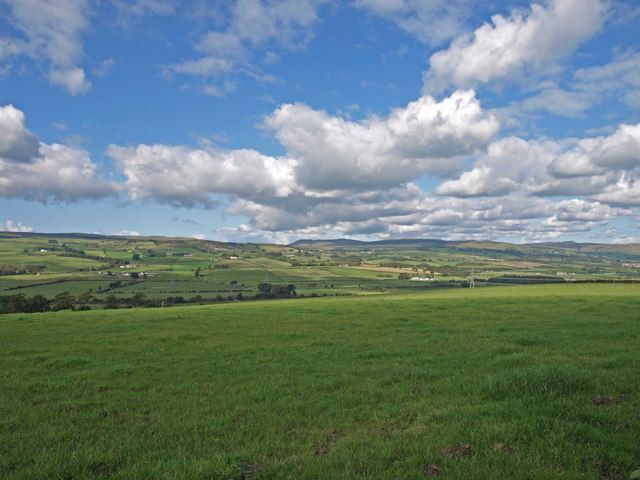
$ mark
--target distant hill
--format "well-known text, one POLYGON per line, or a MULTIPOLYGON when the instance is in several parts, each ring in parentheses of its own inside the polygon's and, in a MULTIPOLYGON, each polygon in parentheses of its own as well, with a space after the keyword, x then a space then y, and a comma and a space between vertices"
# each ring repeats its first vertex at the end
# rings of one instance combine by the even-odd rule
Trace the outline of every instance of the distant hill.
POLYGON ((338 247, 343 246, 358 246, 369 247, 374 246, 379 247, 390 246, 388 247, 409 246, 429 246, 440 247, 460 243, 450 241, 435 239, 396 239, 372 241, 362 241, 350 239, 331 239, 321 240, 302 239, 290 244, 289 246, 296 247, 307 245, 313 245, 318 246, 322 245, 338 247))
POLYGON ((640 244, 636 243, 622 244, 592 243, 582 243, 571 241, 516 244, 483 240, 477 241, 472 240, 452 241, 437 239, 395 239, 372 241, 364 241, 349 239, 301 239, 288 245, 297 248, 390 248, 394 247, 435 248, 450 248, 460 250, 487 250, 510 251, 547 250, 567 251, 597 253, 622 253, 636 255, 640 255, 640 244))
MULTIPOLYGON (((640 255, 640 243, 617 244, 597 243, 585 243, 570 241, 530 243, 518 244, 485 240, 465 240, 419 239, 394 239, 370 241, 365 241, 342 238, 335 239, 300 239, 286 246, 297 248, 313 248, 340 249, 351 248, 355 249, 384 248, 452 249, 469 252, 474 251, 482 251, 519 252, 524 253, 533 251, 582 252, 587 253, 640 255)), ((8 232, 0 232, 0 238, 19 238, 30 237, 53 238, 64 238, 82 240, 122 240, 141 241, 148 240, 156 242, 193 242, 203 244, 226 246, 238 246, 255 244, 255 242, 240 243, 236 242, 224 242, 213 240, 200 240, 188 237, 150 236, 122 236, 72 232, 68 233, 8 232)))

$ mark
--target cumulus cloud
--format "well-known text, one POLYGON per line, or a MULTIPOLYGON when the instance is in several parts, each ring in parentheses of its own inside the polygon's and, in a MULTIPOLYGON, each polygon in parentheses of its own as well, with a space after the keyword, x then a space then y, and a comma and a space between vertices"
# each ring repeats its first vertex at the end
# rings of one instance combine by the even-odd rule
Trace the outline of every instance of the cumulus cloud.
POLYGON ((0 158, 6 161, 23 162, 28 162, 38 154, 39 147, 39 143, 36 137, 25 127, 25 118, 24 113, 11 105, 3 106, 0 105, 0 158))
POLYGON ((231 239, 250 238, 266 241, 286 242, 298 238, 358 237, 371 238, 425 237, 459 239, 495 239, 506 238, 531 241, 551 239, 563 234, 582 233, 591 229, 606 226, 609 221, 620 215, 620 211, 592 201, 572 200, 557 202, 516 192, 499 197, 471 199, 433 196, 412 185, 382 193, 356 194, 340 199, 323 199, 305 209, 291 208, 290 202, 279 205, 261 205, 254 202, 239 201, 231 206, 231 213, 249 216, 251 224, 243 224, 236 228, 226 228, 222 234, 231 239))
POLYGON ((275 135, 287 152, 283 157, 268 156, 253 150, 222 150, 211 147, 196 148, 164 145, 110 146, 108 151, 127 179, 124 186, 132 199, 146 199, 183 207, 201 205, 209 208, 223 203, 227 213, 250 219, 243 226, 220 233, 229 238, 249 238, 275 242, 302 236, 362 236, 366 237, 433 236, 452 238, 510 238, 516 240, 543 240, 603 227, 640 199, 635 180, 640 169, 639 125, 622 125, 608 136, 556 140, 544 138, 526 140, 515 136, 492 140, 499 127, 497 120, 482 109, 472 92, 457 92, 439 102, 425 96, 380 118, 376 116, 354 121, 300 104, 284 105, 265 118, 264 127, 275 135), (461 159, 476 158, 474 165, 454 179, 444 180, 430 193, 413 183, 425 174, 432 176, 449 168, 461 168, 461 159), (574 197, 560 201, 552 199, 556 196, 574 197))
POLYGON ((93 163, 88 153, 84 149, 58 144, 46 144, 40 143, 39 156, 28 163, 22 163, 10 162, 0 159, 0 196, 7 198, 18 198, 43 202, 54 201, 71 202, 88 198, 101 198, 117 192, 117 187, 112 183, 103 179, 97 165, 93 163))
POLYGON ((431 56, 428 70, 424 76, 426 91, 439 92, 452 85, 458 88, 467 88, 494 80, 513 77, 526 69, 537 69, 546 67, 559 58, 570 53, 581 43, 599 31, 603 23, 607 4, 602 0, 551 0, 545 5, 534 3, 527 12, 520 9, 513 10, 510 16, 494 15, 489 23, 485 23, 471 34, 465 34, 455 39, 448 49, 437 52, 431 56))
POLYGON ((555 153, 561 147, 554 141, 528 141, 515 137, 508 137, 497 141, 490 145, 486 154, 476 163, 472 169, 463 173, 458 179, 445 181, 436 188, 436 194, 460 197, 469 197, 498 195, 524 188, 537 186, 544 182, 545 168, 555 157, 555 153))
POLYGON ((607 187, 600 193, 595 196, 596 199, 607 204, 623 207, 636 207, 640 206, 640 180, 637 175, 633 176, 629 175, 623 175, 616 183, 607 187))
POLYGON ((25 118, 23 112, 10 105, 0 107, 0 197, 9 198, 18 198, 46 202, 50 200, 59 201, 74 201, 84 198, 100 198, 114 193, 117 189, 117 185, 103 179, 99 168, 91 159, 86 151, 80 147, 57 144, 46 144, 40 141, 25 127, 25 118))
POLYGON ((0 61, 5 56, 27 55, 39 61, 44 61, 47 66, 47 76, 51 82, 64 88, 69 94, 74 95, 90 90, 91 84, 84 71, 78 64, 83 55, 81 37, 88 27, 89 3, 85 0, 5 0, 10 8, 12 24, 20 33, 23 38, 0 38, 0 61))
POLYGON ((342 189, 397 185, 427 172, 436 173, 449 172, 457 168, 455 159, 470 154, 486 145, 498 131, 499 124, 495 117, 483 111, 472 91, 458 91, 438 103, 433 97, 425 96, 391 112, 387 118, 373 117, 357 122, 330 115, 323 111, 314 110, 303 104, 288 104, 280 107, 266 119, 265 125, 285 147, 289 156, 297 160, 296 177, 300 183, 313 189, 342 189))
POLYGON ((611 135, 604 137, 589 138, 581 140, 576 148, 555 160, 551 167, 554 173, 567 176, 588 176, 607 171, 631 170, 640 167, 640 124, 634 125, 627 125, 623 124, 611 135))
POLYGON ((132 199, 152 199, 173 205, 214 207, 220 195, 231 195, 253 201, 278 201, 284 197, 303 206, 315 199, 343 195, 342 190, 359 191, 383 187, 395 187, 427 172, 452 171, 458 163, 457 159, 484 147, 500 127, 494 117, 483 111, 472 92, 457 92, 439 103, 430 97, 424 97, 390 113, 386 118, 372 117, 356 122, 315 110, 303 104, 283 105, 265 119, 265 128, 272 131, 288 152, 283 158, 264 155, 254 150, 245 149, 228 151, 212 148, 192 148, 184 146, 142 145, 127 147, 111 145, 107 152, 115 160, 127 179, 125 185, 132 199))
POLYGON ((513 136, 494 142, 470 170, 462 174, 458 179, 445 181, 435 189, 437 194, 461 197, 494 196, 518 190, 538 195, 588 195, 608 203, 621 203, 622 196, 632 203, 634 181, 640 170, 640 125, 622 125, 609 136, 559 141, 549 140, 524 140, 513 136), (621 184, 620 177, 625 179, 621 184))
POLYGON ((294 187, 293 174, 293 160, 266 156, 250 149, 227 151, 211 149, 194 149, 183 146, 149 145, 140 145, 133 147, 123 147, 112 145, 108 149, 108 153, 117 163, 127 178, 125 185, 132 200, 143 199, 150 199, 177 206, 191 207, 197 205, 212 207, 218 203, 214 197, 218 194, 245 195, 256 195, 280 197, 289 195, 294 187))
POLYGON ((19 221, 16 221, 12 219, 8 219, 2 226, 2 230, 8 232, 20 232, 25 233, 32 232, 35 230, 31 227, 23 224, 19 221))

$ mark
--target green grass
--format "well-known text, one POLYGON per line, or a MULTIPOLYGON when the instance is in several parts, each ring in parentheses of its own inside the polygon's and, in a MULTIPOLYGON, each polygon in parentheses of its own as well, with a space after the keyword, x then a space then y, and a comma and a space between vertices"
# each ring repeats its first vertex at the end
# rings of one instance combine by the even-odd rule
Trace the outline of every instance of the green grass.
POLYGON ((255 302, 179 308, 12 315, 0 317, 0 478, 7 479, 379 479, 426 479, 436 466, 442 479, 627 479, 640 461, 640 287, 628 285, 554 285, 436 291, 418 294, 255 302), (592 398, 598 394, 613 398, 612 404, 592 405, 592 398))

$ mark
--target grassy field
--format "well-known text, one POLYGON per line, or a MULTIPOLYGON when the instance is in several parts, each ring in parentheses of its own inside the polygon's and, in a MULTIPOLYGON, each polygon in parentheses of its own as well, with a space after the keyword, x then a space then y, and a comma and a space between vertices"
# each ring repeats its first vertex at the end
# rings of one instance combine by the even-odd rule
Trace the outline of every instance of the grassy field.
POLYGON ((0 479, 421 479, 434 477, 456 479, 627 479, 640 462, 640 285, 552 285, 463 289, 406 294, 252 302, 176 308, 7 315, 0 317, 0 479))

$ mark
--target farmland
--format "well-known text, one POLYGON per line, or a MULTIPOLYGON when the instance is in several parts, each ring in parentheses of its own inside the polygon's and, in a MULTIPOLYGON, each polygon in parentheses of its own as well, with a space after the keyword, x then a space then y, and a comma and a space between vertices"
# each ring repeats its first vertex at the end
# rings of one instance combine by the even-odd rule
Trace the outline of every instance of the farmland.
POLYGON ((36 311, 71 308, 94 309, 139 306, 167 306, 190 303, 206 304, 282 296, 273 292, 289 288, 287 296, 305 297, 383 294, 469 286, 472 273, 476 286, 529 283, 608 282, 633 282, 640 279, 640 246, 559 243, 518 245, 487 242, 397 241, 368 243, 342 240, 321 242, 301 241, 291 245, 239 244, 215 242, 183 238, 151 237, 113 237, 94 235, 16 234, 2 233, 0 240, 0 297, 20 295, 30 298, 38 295, 47 300, 36 311))
POLYGON ((640 462, 640 285, 563 284, 461 289, 437 289, 393 294, 232 303, 167 309, 106 310, 3 315, 0 319, 0 410, 0 477, 8 479, 70 478, 77 479, 236 479, 335 478, 626 479, 640 462))

